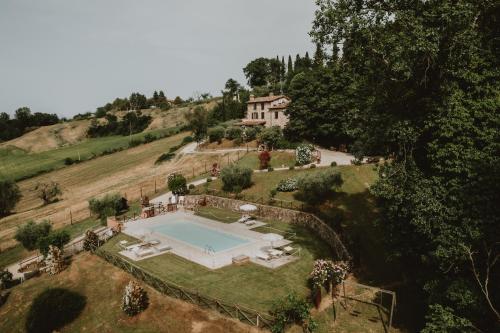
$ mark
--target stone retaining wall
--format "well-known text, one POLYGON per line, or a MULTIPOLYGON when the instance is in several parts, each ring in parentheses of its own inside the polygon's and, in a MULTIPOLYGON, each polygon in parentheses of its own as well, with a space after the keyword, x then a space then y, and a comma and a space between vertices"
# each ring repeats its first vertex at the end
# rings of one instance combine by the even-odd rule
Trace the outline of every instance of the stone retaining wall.
MULTIPOLYGON (((314 232, 324 241, 329 244, 334 251, 338 260, 349 260, 350 256, 347 250, 337 234, 324 222, 313 214, 300 211, 265 205, 253 203, 258 209, 256 215, 266 218, 285 222, 306 227, 314 232)), ((249 202, 239 200, 208 195, 189 195, 185 197, 184 206, 188 209, 193 209, 199 206, 207 206, 239 212, 239 207, 249 202)))

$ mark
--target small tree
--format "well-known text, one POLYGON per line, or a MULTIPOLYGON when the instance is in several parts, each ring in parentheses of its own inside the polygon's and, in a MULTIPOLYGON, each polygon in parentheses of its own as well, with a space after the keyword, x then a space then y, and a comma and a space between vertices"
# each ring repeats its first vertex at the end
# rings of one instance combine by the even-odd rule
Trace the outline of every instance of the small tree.
POLYGON ((106 220, 108 216, 114 216, 118 214, 129 207, 127 201, 118 194, 106 194, 102 199, 93 198, 89 200, 89 208, 92 214, 96 215, 100 219, 102 224, 106 224, 106 220))
POLYGON ((188 192, 187 185, 187 181, 185 177, 183 175, 179 174, 170 174, 167 181, 169 190, 175 195, 184 195, 188 192))
POLYGON ((57 231, 52 231, 45 237, 40 238, 38 241, 37 246, 41 253, 46 257, 50 247, 53 246, 58 248, 62 251, 64 247, 70 240, 70 236, 68 232, 64 230, 55 230, 57 231))
POLYGON ((99 244, 99 238, 95 232, 91 230, 87 230, 85 234, 83 245, 83 249, 86 251, 94 251, 98 248, 99 244))
POLYGON ((43 200, 44 204, 45 205, 49 204, 58 200, 58 196, 62 194, 62 192, 60 188, 58 183, 52 181, 49 183, 38 183, 35 187, 35 191, 37 191, 37 194, 39 198, 43 200))
POLYGON ((122 309, 128 316, 133 316, 143 311, 148 307, 149 303, 148 297, 146 292, 140 285, 133 281, 130 281, 125 288, 122 303, 122 309))
POLYGON ((343 184, 341 174, 331 169, 325 172, 310 174, 302 177, 298 179, 297 184, 298 191, 293 195, 296 199, 304 202, 311 206, 316 206, 326 201, 334 192, 337 189, 343 184))
POLYGON ((237 165, 231 165, 222 169, 220 177, 223 183, 222 189, 227 192, 235 192, 235 190, 240 189, 242 190, 251 186, 252 180, 252 169, 248 168, 241 167, 237 165))
POLYGON ((12 282, 13 276, 13 274, 9 271, 5 269, 6 270, 1 269, 3 270, 0 270, 0 290, 2 289, 1 285, 6 286, 7 286, 12 282))
POLYGON ((220 144, 225 135, 225 130, 223 127, 219 126, 213 128, 208 131, 209 142, 217 142, 220 144))
POLYGON ((0 217, 8 214, 15 206, 20 199, 21 195, 19 188, 15 182, 8 180, 0 180, 0 217))
POLYGON ((207 134, 208 124, 207 112, 202 106, 198 106, 191 112, 185 115, 188 122, 189 126, 193 132, 193 136, 196 142, 201 142, 205 138, 207 134))
POLYGON ((48 221, 44 221, 38 224, 32 221, 30 221, 18 228, 15 235, 15 239, 22 244, 24 248, 30 251, 35 250, 38 246, 39 240, 43 238, 48 236, 51 230, 52 226, 48 221))
POLYGON ((260 162, 260 169, 266 169, 270 166, 269 165, 271 158, 271 153, 270 155, 269 151, 265 150, 260 153, 258 157, 260 162))

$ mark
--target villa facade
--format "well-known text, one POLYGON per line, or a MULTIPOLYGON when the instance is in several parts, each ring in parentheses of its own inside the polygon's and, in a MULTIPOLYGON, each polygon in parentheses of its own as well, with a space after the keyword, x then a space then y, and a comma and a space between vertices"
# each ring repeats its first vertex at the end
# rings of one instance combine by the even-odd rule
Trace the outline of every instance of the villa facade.
POLYGON ((269 96, 259 97, 254 97, 252 94, 247 104, 247 109, 246 118, 242 119, 240 125, 247 126, 256 126, 258 125, 268 127, 279 126, 283 129, 288 122, 288 118, 285 114, 285 111, 292 99, 284 95, 275 95, 271 92, 269 96))

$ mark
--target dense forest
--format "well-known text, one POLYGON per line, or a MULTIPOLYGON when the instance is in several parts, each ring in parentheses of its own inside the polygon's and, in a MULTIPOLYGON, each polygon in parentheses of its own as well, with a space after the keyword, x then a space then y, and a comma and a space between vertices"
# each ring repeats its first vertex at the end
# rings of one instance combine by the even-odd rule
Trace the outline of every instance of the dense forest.
POLYGON ((500 218, 499 109, 500 3, 493 1, 427 1, 417 2, 399 1, 383 2, 348 0, 317 0, 317 10, 310 35, 317 48, 313 58, 297 56, 295 64, 289 55, 286 66, 284 58, 257 58, 243 69, 254 94, 264 94, 270 91, 287 93, 293 100, 287 112, 291 120, 284 132, 290 137, 305 139, 328 147, 346 144, 357 157, 376 155, 387 157, 389 162, 380 169, 380 179, 371 189, 379 211, 378 225, 386 236, 388 265, 399 261, 403 268, 401 280, 407 290, 412 290, 413 303, 418 305, 412 314, 419 319, 422 332, 498 332, 500 328, 500 266, 500 218))

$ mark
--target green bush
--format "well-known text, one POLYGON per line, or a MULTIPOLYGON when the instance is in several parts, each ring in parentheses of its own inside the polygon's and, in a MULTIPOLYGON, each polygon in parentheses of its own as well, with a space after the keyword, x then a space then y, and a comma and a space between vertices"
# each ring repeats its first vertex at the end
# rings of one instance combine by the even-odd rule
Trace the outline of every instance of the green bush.
POLYGON ((273 167, 269 167, 268 166, 267 171, 270 172, 274 171, 274 168, 273 167))
POLYGON ((43 238, 48 236, 52 227, 51 225, 47 220, 37 224, 33 221, 28 221, 27 223, 17 228, 15 236, 15 239, 22 244, 24 248, 30 251, 35 250, 38 246, 39 240, 43 238))
POLYGON ((128 145, 131 148, 138 146, 144 143, 144 141, 138 139, 134 139, 130 141, 128 145))
POLYGON ((343 184, 341 174, 331 169, 319 173, 309 174, 299 178, 297 182, 297 187, 298 191, 293 195, 296 199, 304 202, 312 206, 316 206, 326 201, 334 192, 337 189, 343 184))
POLYGON ((156 136, 149 133, 147 133, 144 137, 144 143, 149 143, 154 141, 158 139, 156 136))
POLYGON ((252 141, 256 139, 258 132, 259 132, 257 128, 253 127, 246 127, 243 133, 243 136, 246 142, 252 141))
POLYGON ((95 214, 100 219, 102 224, 105 224, 108 216, 114 216, 127 209, 128 209, 128 205, 126 199, 122 198, 119 194, 106 194, 103 198, 99 199, 93 198, 89 200, 89 208, 92 214, 95 214))
POLYGON ((64 164, 67 165, 71 165, 75 163, 75 162, 72 158, 68 157, 64 159, 64 164))
POLYGON ((70 241, 70 236, 68 232, 64 230, 57 230, 51 232, 45 237, 39 239, 37 246, 41 253, 45 256, 47 255, 50 245, 55 246, 62 250, 66 244, 70 241))
POLYGON ((277 147, 278 142, 283 138, 283 134, 281 128, 278 126, 274 126, 272 127, 263 129, 258 135, 257 137, 259 142, 264 143, 267 147, 267 148, 271 150, 277 147))
POLYGON ((182 141, 182 145, 190 143, 194 141, 194 138, 191 136, 188 136, 184 137, 182 141))
POLYGON ((236 189, 241 188, 242 190, 251 186, 252 180, 252 169, 248 168, 241 167, 237 165, 231 165, 224 168, 221 171, 220 177, 223 183, 222 189, 227 192, 235 192, 236 189))
POLYGON ((310 304, 305 299, 301 299, 295 294, 293 293, 288 295, 283 299, 276 302, 273 306, 271 313, 276 319, 270 330, 274 333, 284 333, 288 326, 295 324, 302 326, 304 332, 312 332, 316 329, 317 325, 312 318, 310 312, 310 304))
POLYGON ((225 135, 225 129, 222 127, 221 126, 217 126, 208 130, 208 135, 209 141, 210 143, 214 142, 218 142, 220 144, 225 135))
POLYGON ((188 188, 191 189, 189 190, 195 189, 195 185, 193 184, 189 184, 188 188))
POLYGON ((207 184, 208 183, 212 182, 212 178, 210 177, 209 176, 206 180, 207 184))
POLYGON ((290 165, 289 170, 294 170, 295 168, 295 166, 291 166, 290 165))
POLYGON ((167 182, 168 184, 168 189, 175 195, 183 195, 187 193, 187 181, 185 177, 183 175, 179 174, 171 174, 168 178, 167 182))
POLYGON ((0 217, 5 215, 9 213, 15 206, 21 197, 21 193, 16 183, 12 181, 8 180, 0 180, 0 217))
POLYGON ((310 168, 316 168, 316 164, 311 164, 310 168))
POLYGON ((160 164, 160 163, 168 161, 174 158, 175 157, 175 153, 171 152, 167 152, 169 153, 164 153, 158 157, 156 161, 155 160, 155 164, 160 164))
POLYGON ((86 305, 86 297, 75 292, 61 288, 47 289, 36 296, 28 312, 25 324, 26 331, 29 333, 50 333, 57 330, 76 319, 82 311, 86 305))
POLYGON ((242 137, 242 129, 239 127, 235 127, 229 127, 226 132, 226 138, 230 140, 234 140, 242 137))
POLYGON ((337 162, 333 161, 332 161, 330 165, 332 167, 336 167, 337 166, 337 162))

